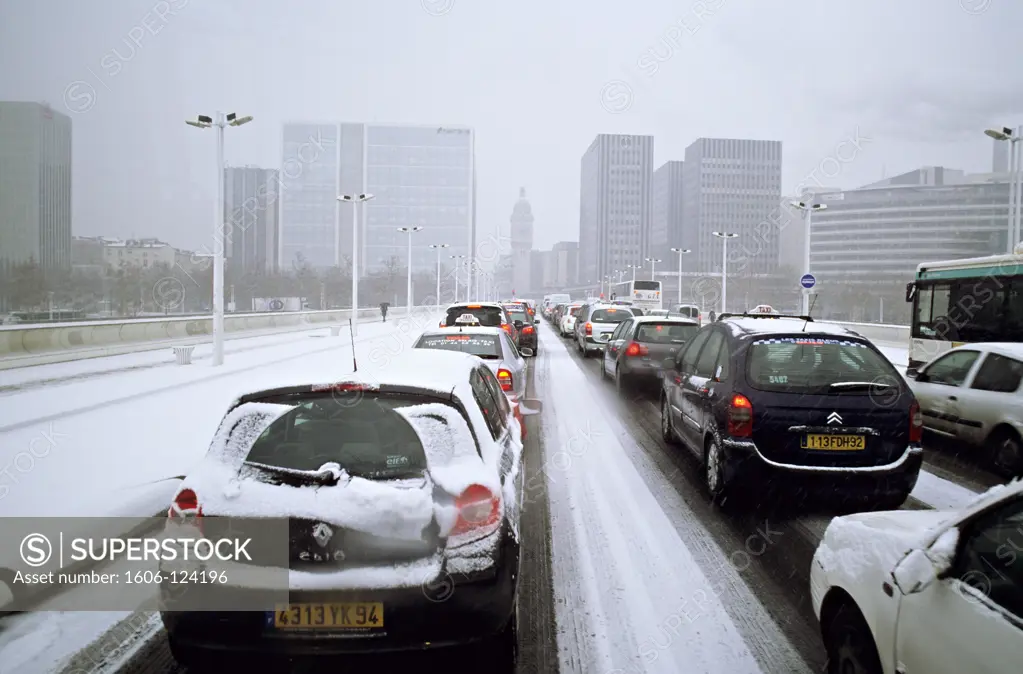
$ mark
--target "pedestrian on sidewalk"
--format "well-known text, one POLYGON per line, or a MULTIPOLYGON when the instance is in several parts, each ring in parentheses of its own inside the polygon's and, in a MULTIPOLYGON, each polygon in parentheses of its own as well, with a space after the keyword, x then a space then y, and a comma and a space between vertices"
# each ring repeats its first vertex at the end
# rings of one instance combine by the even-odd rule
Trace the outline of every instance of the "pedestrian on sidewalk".
POLYGON ((380 306, 380 310, 382 317, 383 322, 386 322, 386 319, 389 306, 389 302, 381 302, 379 306, 380 306))

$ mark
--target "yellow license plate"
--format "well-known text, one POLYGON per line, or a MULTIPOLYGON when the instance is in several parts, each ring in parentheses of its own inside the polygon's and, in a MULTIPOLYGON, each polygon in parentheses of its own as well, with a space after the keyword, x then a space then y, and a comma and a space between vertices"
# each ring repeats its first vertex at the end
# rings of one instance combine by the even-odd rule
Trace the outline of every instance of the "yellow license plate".
POLYGON ((378 629, 384 627, 384 612, 382 603, 314 603, 310 604, 295 604, 276 606, 274 618, 274 626, 279 629, 378 629))
POLYGON ((803 449, 816 450, 856 451, 865 449, 865 436, 858 435, 824 434, 809 434, 802 440, 802 445, 803 449))

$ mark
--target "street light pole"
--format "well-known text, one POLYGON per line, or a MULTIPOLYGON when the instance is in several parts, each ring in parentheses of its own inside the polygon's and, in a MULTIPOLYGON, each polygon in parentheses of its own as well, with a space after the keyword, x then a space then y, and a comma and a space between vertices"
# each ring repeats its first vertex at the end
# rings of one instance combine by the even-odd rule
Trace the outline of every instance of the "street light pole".
MULTIPOLYGON (((828 205, 821 203, 816 203, 800 201, 790 202, 793 207, 804 212, 805 228, 803 259, 804 275, 811 275, 811 225, 812 213, 826 209, 828 205)), ((803 316, 809 315, 809 309, 810 289, 803 289, 801 301, 802 311, 803 316)))
POLYGON ((453 302, 458 302, 459 278, 459 274, 462 263, 466 256, 464 255, 453 255, 449 258, 455 260, 454 265, 455 286, 454 291, 454 297, 453 302))
POLYGON ((678 253, 678 304, 682 304, 682 256, 691 252, 692 250, 672 247, 670 251, 678 253))
POLYGON ((217 145, 217 194, 215 206, 214 238, 213 319, 213 352, 211 366, 219 366, 223 364, 224 332, 224 274, 226 241, 224 215, 224 131, 226 126, 239 127, 253 120, 252 116, 238 117, 236 113, 225 114, 217 110, 214 117, 199 115, 193 120, 186 120, 186 124, 201 129, 216 127, 218 132, 217 145))
POLYGON ((412 310, 413 301, 412 292, 412 234, 423 229, 421 226, 414 226, 412 227, 401 227, 397 230, 401 232, 407 233, 408 237, 407 288, 407 316, 412 316, 412 310))
POLYGON ((339 195, 336 200, 346 203, 351 203, 353 207, 353 237, 352 260, 352 304, 351 311, 353 336, 358 336, 358 308, 359 254, 359 235, 360 223, 359 216, 360 212, 358 206, 361 202, 365 209, 365 202, 373 199, 375 195, 363 193, 356 195, 339 195))
POLYGON ((663 260, 650 258, 645 258, 645 261, 651 262, 652 266, 651 273, 651 281, 655 280, 655 274, 656 264, 663 260))
POLYGON ((441 292, 441 251, 446 248, 450 247, 449 244, 431 244, 429 247, 436 250, 437 254, 436 289, 436 302, 439 306, 441 302, 440 298, 441 292))
POLYGON ((712 232, 714 236, 722 239, 723 243, 722 273, 721 282, 721 314, 726 313, 727 271, 727 243, 729 239, 738 238, 738 233, 716 232, 712 232))

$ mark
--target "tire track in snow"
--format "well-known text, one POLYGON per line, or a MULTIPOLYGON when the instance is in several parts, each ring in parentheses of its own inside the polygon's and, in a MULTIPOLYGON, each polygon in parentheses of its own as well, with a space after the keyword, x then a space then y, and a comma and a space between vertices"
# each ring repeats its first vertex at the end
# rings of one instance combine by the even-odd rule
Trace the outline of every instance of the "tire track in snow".
MULTIPOLYGON (((585 509, 590 516, 583 522, 576 518, 575 525, 592 527, 591 531, 577 529, 572 532, 582 546, 587 538, 596 539, 601 533, 612 543, 605 558, 597 558, 598 549, 589 547, 579 552, 592 555, 594 563, 617 575, 634 602, 622 601, 618 622, 623 628, 631 623, 629 650, 613 649, 623 667, 613 672, 637 672, 686 671, 696 662, 699 671, 737 673, 762 671, 745 642, 716 597, 706 594, 706 619, 694 622, 691 638, 669 639, 661 651, 646 651, 653 657, 644 662, 638 644, 654 643, 661 624, 677 617, 677 597, 686 597, 711 585, 616 439, 626 437, 615 415, 597 412, 602 408, 597 399, 598 392, 587 380, 585 373, 573 362, 564 345, 544 334, 544 349, 554 360, 557 375, 548 380, 547 396, 560 408, 560 401, 574 400, 574 419, 588 419, 595 424, 605 442, 597 442, 581 458, 583 466, 571 466, 567 477, 570 499, 580 498, 580 488, 574 485, 576 475, 589 484, 590 503, 575 501, 574 510, 585 509), (665 662, 664 653, 669 654, 679 662, 665 662), (632 531, 632 554, 627 542, 632 531), (614 498, 617 511, 607 503, 614 498), (593 519, 594 511, 602 516, 593 519)), ((616 600, 622 595, 591 595, 590 601, 616 600)))

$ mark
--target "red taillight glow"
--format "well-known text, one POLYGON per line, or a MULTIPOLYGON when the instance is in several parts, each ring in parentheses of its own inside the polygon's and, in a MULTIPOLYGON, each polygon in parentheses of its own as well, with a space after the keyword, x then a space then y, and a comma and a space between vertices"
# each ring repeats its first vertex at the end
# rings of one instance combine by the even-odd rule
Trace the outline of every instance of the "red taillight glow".
POLYGON ((513 387, 513 380, 511 372, 503 368, 498 370, 497 377, 503 391, 511 391, 513 387))
POLYGON ((524 440, 526 437, 526 427, 524 421, 524 417, 522 416, 518 400, 513 398, 511 401, 512 402, 513 414, 515 418, 518 422, 520 427, 520 438, 524 440))
POLYGON ((500 523, 500 498, 492 494, 490 490, 481 485, 471 485, 456 499, 456 506, 458 510, 458 519, 449 536, 459 536, 475 533, 485 535, 496 530, 500 523))
POLYGON ((534 328, 531 326, 527 326, 522 329, 523 334, 531 334, 534 332, 534 328))
POLYGON ((727 427, 728 434, 733 437, 740 437, 747 438, 752 436, 753 418, 753 411, 751 402, 744 396, 740 394, 735 394, 732 398, 728 412, 727 427))
POLYGON ((192 489, 184 488, 176 496, 168 511, 168 518, 202 517, 202 510, 197 495, 192 489))
POLYGON ((589 322, 587 322, 584 327, 585 329, 585 333, 588 337, 592 335, 592 324, 589 322))
POLYGON ((648 348, 635 342, 631 342, 624 351, 625 355, 631 357, 648 355, 648 348))
POLYGON ((511 325, 507 323, 503 323, 501 327, 505 330, 504 331, 510 335, 511 335, 511 325))
POLYGON ((922 441, 923 421, 918 402, 914 401, 910 409, 910 418, 909 441, 913 443, 918 443, 922 441))

